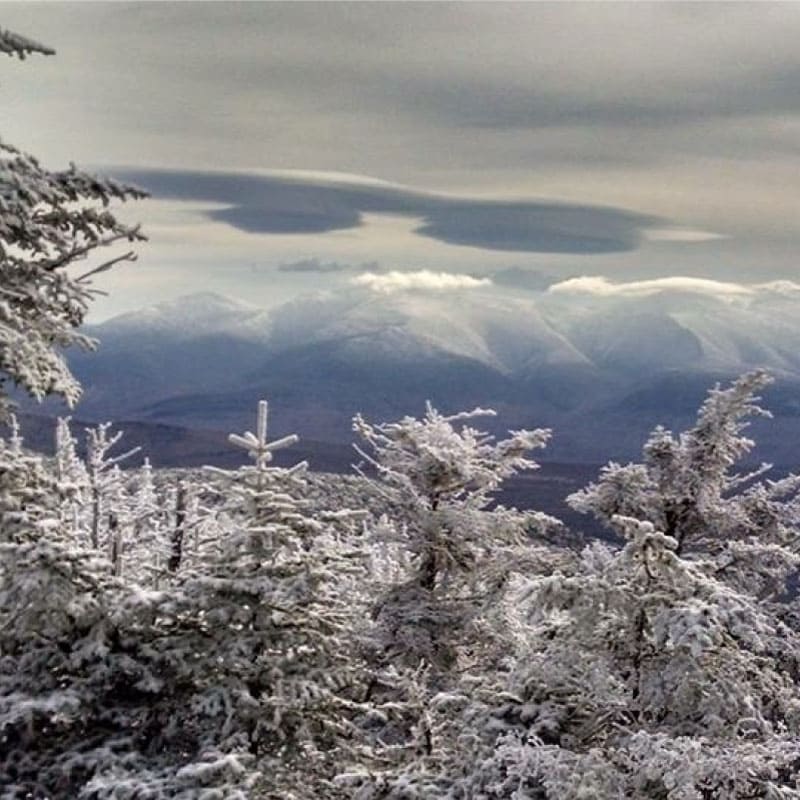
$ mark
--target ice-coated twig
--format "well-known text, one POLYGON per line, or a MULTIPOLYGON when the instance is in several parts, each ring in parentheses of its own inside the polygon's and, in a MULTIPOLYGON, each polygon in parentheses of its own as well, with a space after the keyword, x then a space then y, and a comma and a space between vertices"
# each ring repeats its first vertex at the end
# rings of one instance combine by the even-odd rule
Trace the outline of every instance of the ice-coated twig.
MULTIPOLYGON (((299 437, 295 433, 285 436, 272 442, 268 442, 268 403, 265 399, 258 402, 257 431, 255 435, 248 430, 243 435, 235 434, 229 434, 228 440, 232 444, 245 450, 259 471, 266 470, 268 465, 272 460, 274 451, 293 445, 299 441, 299 437)), ((289 469, 290 473, 300 472, 308 466, 306 462, 300 462, 289 469)))

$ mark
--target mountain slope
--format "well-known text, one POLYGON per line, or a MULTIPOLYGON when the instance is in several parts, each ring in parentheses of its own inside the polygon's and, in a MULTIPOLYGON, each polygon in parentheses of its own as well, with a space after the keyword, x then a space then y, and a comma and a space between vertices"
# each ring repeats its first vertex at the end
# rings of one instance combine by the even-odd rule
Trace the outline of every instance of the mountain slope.
POLYGON ((556 430, 552 451, 559 460, 602 460, 609 449, 619 457, 633 452, 648 429, 658 422, 682 424, 711 384, 759 365, 772 370, 780 380, 782 432, 772 443, 788 458, 787 448, 779 439, 794 426, 791 397, 800 397, 800 293, 761 290, 731 298, 686 291, 664 291, 645 296, 566 296, 553 291, 519 297, 500 291, 379 293, 358 289, 304 298, 267 312, 242 302, 204 292, 120 317, 86 330, 102 340, 98 353, 70 355, 70 362, 87 389, 79 414, 90 419, 125 418, 220 430, 247 427, 255 400, 268 396, 284 425, 321 441, 349 442, 351 416, 359 410, 378 420, 419 413, 428 399, 448 412, 480 404, 498 409, 497 428, 550 425, 556 430))

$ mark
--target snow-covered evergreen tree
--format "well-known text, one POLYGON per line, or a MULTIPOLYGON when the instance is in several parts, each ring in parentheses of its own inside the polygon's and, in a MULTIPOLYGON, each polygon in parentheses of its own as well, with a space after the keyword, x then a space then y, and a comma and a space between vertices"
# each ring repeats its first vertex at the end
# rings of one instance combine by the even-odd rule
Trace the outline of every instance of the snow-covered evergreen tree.
POLYGON ((162 579, 166 573, 168 546, 166 539, 168 527, 168 513, 166 493, 157 486, 154 470, 149 459, 145 457, 141 466, 128 482, 128 496, 126 500, 130 528, 127 545, 127 560, 130 566, 125 573, 142 585, 159 588, 162 579))
POLYGON ((119 506, 123 491, 121 484, 122 478, 119 465, 140 451, 140 447, 135 447, 116 455, 110 454, 125 434, 121 431, 111 433, 112 423, 108 422, 86 429, 86 463, 88 474, 88 484, 91 508, 89 529, 91 546, 96 549, 109 545, 110 529, 119 530, 113 519, 123 511, 119 506), (116 509, 113 502, 117 502, 116 509))
POLYGON ((25 452, 22 446, 23 440, 16 418, 12 414, 9 441, 0 438, 0 454, 2 458, 0 465, 0 536, 5 541, 15 541, 18 533, 33 531, 44 532, 54 524, 51 519, 58 505, 58 497, 55 480, 46 468, 41 457, 25 452))
POLYGON ((359 798, 435 798, 448 796, 471 758, 485 747, 483 732, 475 725, 476 711, 494 691, 507 666, 514 636, 514 610, 504 598, 513 573, 551 571, 554 554, 536 536, 561 524, 540 513, 491 506, 493 494, 507 477, 538 466, 526 454, 547 444, 549 430, 513 431, 509 439, 498 442, 466 423, 495 412, 480 410, 446 417, 429 406, 423 419, 407 417, 396 423, 373 426, 358 416, 353 425, 372 452, 356 448, 364 460, 360 470, 372 479, 387 511, 368 532, 375 546, 373 621, 364 631, 365 651, 375 671, 367 696, 374 708, 363 724, 373 737, 373 760, 339 779, 359 798))
MULTIPOLYGON (((371 452, 358 447, 365 477, 368 469, 394 519, 381 522, 374 530, 374 539, 395 544, 395 552, 409 568, 397 571, 398 581, 385 592, 376 605, 377 628, 374 642, 384 661, 416 666, 420 659, 437 668, 447 670, 455 666, 459 642, 470 625, 481 625, 482 612, 494 605, 515 561, 532 556, 532 550, 520 548, 536 530, 559 524, 542 514, 490 506, 492 497, 505 478, 538 465, 526 456, 531 451, 545 446, 551 432, 547 430, 513 431, 510 438, 499 442, 466 423, 476 418, 495 415, 493 411, 480 409, 445 417, 428 404, 424 418, 406 417, 395 423, 373 425, 357 415, 353 427, 371 452)), ((484 638, 473 629, 473 649, 484 638)))
MULTIPOLYGON (((213 736, 192 740, 190 731, 181 729, 174 709, 202 720, 204 709, 190 705, 196 685, 186 676, 199 651, 175 653, 161 650, 179 621, 174 618, 179 603, 174 594, 146 591, 112 576, 106 558, 65 534, 60 517, 58 481, 47 461, 0 442, 0 785, 2 798, 107 799, 140 796, 163 800, 218 796, 246 800, 257 776, 250 753, 218 750, 213 736)), ((206 666, 213 672, 219 665, 212 661, 206 666)))
POLYGON ((155 484, 152 465, 149 458, 145 457, 142 464, 137 473, 134 491, 134 509, 133 514, 135 521, 135 532, 138 540, 146 531, 159 527, 159 517, 161 510, 161 505, 155 484))
POLYGON ((766 605, 750 594, 732 588, 718 579, 714 562, 679 555, 677 540, 655 529, 651 523, 618 516, 613 522, 626 538, 624 549, 615 552, 600 542, 588 547, 575 569, 532 580, 528 602, 531 613, 528 644, 518 657, 518 667, 489 723, 496 730, 508 729, 495 751, 479 762, 471 780, 472 796, 499 798, 529 797, 544 800, 577 800, 589 797, 638 800, 799 798, 800 724, 800 636, 766 605))
POLYGON ((325 526, 306 516, 295 493, 302 491, 304 463, 289 469, 268 466, 273 450, 296 441, 294 435, 272 443, 267 440, 266 403, 260 404, 257 434, 233 435, 231 441, 246 447, 255 464, 230 473, 214 471, 230 492, 227 512, 233 522, 214 559, 179 578, 164 615, 163 634, 158 646, 163 673, 179 676, 180 692, 172 699, 164 695, 164 714, 173 722, 160 736, 164 749, 178 746, 201 749, 212 744, 222 752, 247 752, 257 756, 263 776, 258 796, 266 798, 299 798, 334 796, 333 776, 351 748, 355 726, 348 721, 353 694, 364 682, 347 645, 348 599, 340 590, 343 575, 352 569, 352 553, 329 536, 325 526))
MULTIPOLYGON (((168 721, 158 716, 158 690, 176 696, 176 683, 168 685, 154 670, 154 643, 160 630, 157 610, 165 599, 124 584, 109 575, 108 563, 66 534, 58 502, 63 488, 50 463, 24 452, 20 441, 0 442, 0 791, 4 800, 145 797, 158 800, 216 797, 245 800, 255 777, 246 755, 220 754, 211 747, 192 753, 179 746, 161 753, 151 731, 161 731, 168 721)), ((38 399, 55 392, 73 403, 80 391, 60 352, 65 346, 92 344, 76 331, 91 301, 90 276, 134 255, 128 252, 74 274, 70 268, 115 241, 143 239, 137 229, 120 224, 108 209, 111 201, 143 196, 142 192, 71 169, 49 173, 32 157, 0 142, 0 384, 10 380, 38 399)), ((0 30, 0 52, 18 56, 50 50, 23 37, 0 30)), ((6 419, 9 403, 0 386, 0 419, 6 419)))
POLYGON ((764 469, 740 477, 729 471, 754 445, 742 435, 748 415, 762 414, 756 394, 769 380, 763 372, 745 375, 726 389, 714 388, 700 410, 695 427, 677 437, 658 427, 646 444, 644 464, 606 467, 598 481, 570 498, 576 508, 595 514, 625 538, 621 551, 598 542, 587 548, 578 564, 529 581, 528 595, 519 602, 529 609, 528 640, 517 656, 517 667, 485 727, 507 731, 496 749, 479 761, 469 788, 476 796, 570 800, 590 797, 669 800, 800 798, 800 634, 789 607, 774 601, 785 589, 786 575, 797 567, 797 477, 755 483, 764 469))
MULTIPOLYGON (((101 651, 103 636, 99 629, 104 612, 103 567, 62 534, 57 480, 40 457, 11 448, 0 440, 0 782, 6 798, 71 796, 70 758, 77 774, 82 770, 81 753, 72 749, 70 738, 85 725, 84 704, 94 705, 97 686, 86 694, 82 686, 101 676, 97 673, 74 682, 67 675, 87 667, 89 653, 101 651)), ((93 746, 88 736, 83 749, 93 746)))
POLYGON ((62 525, 70 532, 71 537, 77 540, 85 535, 86 516, 84 512, 88 504, 89 490, 89 477, 86 466, 77 453, 77 442, 70 429, 70 418, 59 417, 56 424, 55 437, 55 475, 58 485, 60 504, 60 517, 62 525))
POLYGON ((787 577, 797 566, 793 545, 800 525, 800 476, 792 475, 777 481, 759 480, 770 465, 740 475, 731 470, 751 451, 755 443, 744 435, 749 416, 770 416, 759 404, 757 393, 772 382, 769 374, 756 370, 741 377, 725 389, 713 388, 701 408, 695 426, 677 436, 659 426, 653 432, 643 448, 643 463, 621 466, 612 462, 602 470, 599 480, 567 499, 578 512, 590 513, 612 529, 618 514, 649 522, 677 542, 677 553, 702 553, 715 556, 722 576, 749 591, 758 589, 764 597, 782 595, 787 577))
MULTIPOLYGON (((0 784, 5 798, 77 797, 82 780, 103 759, 113 758, 110 731, 126 715, 108 696, 110 688, 126 674, 109 659, 105 567, 66 535, 59 501, 65 487, 46 462, 0 442, 0 784)), ((13 382, 38 399, 55 392, 73 403, 80 391, 60 351, 71 344, 90 345, 77 331, 92 298, 89 283, 91 274, 133 256, 130 252, 97 265, 85 264, 82 275, 70 271, 100 248, 123 239, 142 239, 137 229, 120 224, 107 208, 110 201, 143 196, 136 190, 87 175, 73 167, 63 172, 48 172, 35 158, 0 141, 0 383, 13 382)), ((3 30, 0 34, 0 52, 20 56, 53 51, 21 36, 3 30)), ((9 403, 0 387, 0 419, 7 414, 9 403)))
MULTIPOLYGON (((54 392, 73 404, 81 392, 62 355, 62 349, 71 345, 90 347, 93 342, 76 330, 83 320, 92 299, 90 287, 91 276, 119 262, 136 258, 130 251, 93 266, 85 261, 97 251, 122 240, 136 241, 144 238, 137 228, 120 223, 108 208, 111 202, 144 197, 140 190, 82 172, 73 166, 63 171, 53 172, 43 168, 35 158, 0 140, 0 419, 8 412, 8 401, 1 384, 10 381, 40 399, 54 392), (85 264, 82 273, 72 270, 78 262, 85 264)), ((23 57, 29 53, 53 53, 49 49, 16 34, 0 30, 0 52, 23 57)))

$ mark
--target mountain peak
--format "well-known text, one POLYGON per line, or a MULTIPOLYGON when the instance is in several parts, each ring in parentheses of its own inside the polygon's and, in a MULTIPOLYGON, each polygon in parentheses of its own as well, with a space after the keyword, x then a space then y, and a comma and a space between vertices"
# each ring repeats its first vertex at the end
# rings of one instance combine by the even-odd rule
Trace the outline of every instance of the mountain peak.
POLYGON ((141 309, 116 316, 95 327, 99 336, 122 335, 133 332, 166 333, 177 336, 196 337, 210 333, 235 330, 239 325, 249 323, 255 317, 262 317, 266 314, 263 309, 238 299, 210 291, 203 291, 180 296, 141 309))

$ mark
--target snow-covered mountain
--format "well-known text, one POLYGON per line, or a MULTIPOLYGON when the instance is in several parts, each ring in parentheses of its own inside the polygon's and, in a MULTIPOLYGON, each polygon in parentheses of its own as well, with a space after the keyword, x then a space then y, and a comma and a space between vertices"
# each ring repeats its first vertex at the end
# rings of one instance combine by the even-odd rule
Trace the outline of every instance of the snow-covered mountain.
MULTIPOLYGON (((564 458, 596 439, 599 446, 609 438, 608 420, 641 419, 641 426, 681 420, 712 383, 757 366, 772 369, 788 397, 800 383, 800 292, 772 285, 734 294, 668 289, 639 294, 548 291, 514 295, 499 290, 447 292, 375 292, 363 289, 305 297, 267 312, 250 304, 211 293, 192 295, 108 320, 87 330, 102 342, 97 354, 72 354, 71 361, 87 392, 79 413, 90 417, 144 419, 224 430, 247 422, 255 398, 265 395, 281 408, 285 425, 316 439, 338 441, 349 439, 349 419, 357 409, 382 419, 419 411, 426 398, 449 410, 475 404, 497 406, 504 426, 550 424, 560 433, 564 458)), ((639 436, 638 421, 625 435, 639 436)))
POLYGON ((183 341, 215 335, 222 335, 259 341, 266 338, 269 328, 269 319, 266 311, 243 301, 211 292, 198 292, 117 316, 107 322, 93 328, 106 342, 132 339, 166 338, 183 341))
POLYGON ((271 344, 274 349, 290 349, 318 343, 338 341, 355 358, 387 358, 391 360, 411 360, 445 354, 478 362, 501 373, 513 374, 536 363, 585 364, 586 358, 543 317, 533 300, 463 292, 445 296, 435 293, 400 292, 390 294, 352 292, 336 296, 320 296, 296 301, 280 308, 273 314, 271 344))
POLYGON ((543 294, 544 315, 550 319, 559 318, 558 329, 597 366, 623 370, 627 369, 657 371, 667 368, 736 371, 758 366, 792 374, 800 373, 800 294, 787 285, 770 284, 739 295, 716 295, 701 291, 665 290, 642 296, 635 294, 605 297, 590 294, 584 297, 573 295, 559 296, 558 292, 543 294))
POLYGON ((257 345, 270 355, 336 342, 340 353, 355 360, 415 361, 446 356, 471 360, 507 375, 520 375, 545 365, 593 367, 603 371, 661 371, 667 368, 717 371, 744 369, 758 365, 783 373, 800 374, 800 293, 784 285, 740 297, 716 296, 703 292, 663 291, 644 296, 579 296, 545 292, 517 297, 499 292, 426 293, 422 292, 375 293, 365 290, 307 296, 268 312, 245 302, 211 293, 194 294, 114 318, 89 330, 106 346, 133 348, 156 339, 160 346, 217 338, 257 345))

